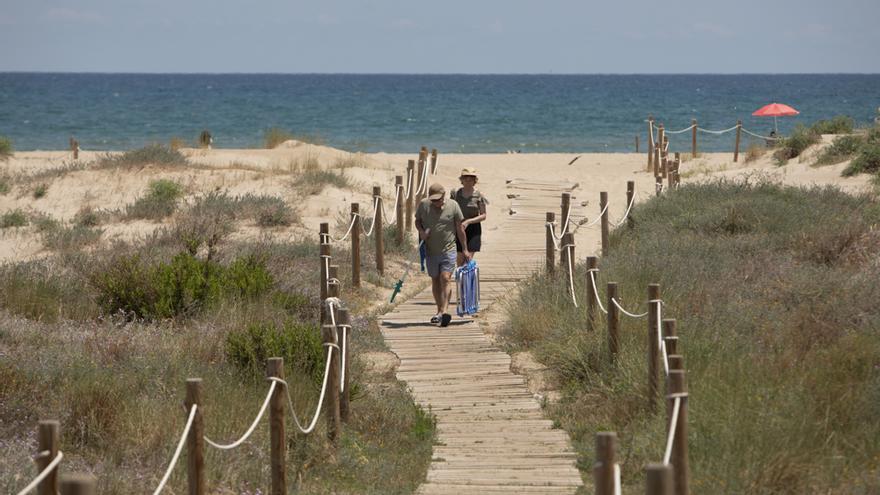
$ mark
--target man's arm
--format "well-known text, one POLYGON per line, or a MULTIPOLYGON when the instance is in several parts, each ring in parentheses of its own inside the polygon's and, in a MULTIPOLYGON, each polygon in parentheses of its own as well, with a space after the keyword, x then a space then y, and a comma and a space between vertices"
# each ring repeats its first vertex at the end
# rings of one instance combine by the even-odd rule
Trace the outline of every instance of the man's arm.
POLYGON ((459 242, 462 247, 462 253, 468 260, 471 258, 471 254, 468 250, 467 244, 467 240, 465 230, 465 226, 462 221, 456 218, 455 221, 455 228, 456 232, 459 242))
POLYGON ((424 229, 420 218, 417 217, 415 220, 415 225, 417 229, 419 236, 419 240, 426 240, 430 234, 430 229, 424 229))

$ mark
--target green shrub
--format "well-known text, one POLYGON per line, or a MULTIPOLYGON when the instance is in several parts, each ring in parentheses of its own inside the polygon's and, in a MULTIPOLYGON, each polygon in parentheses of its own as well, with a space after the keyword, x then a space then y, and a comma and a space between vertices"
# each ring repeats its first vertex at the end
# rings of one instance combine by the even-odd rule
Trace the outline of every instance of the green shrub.
POLYGON ((89 245, 95 244, 100 238, 103 233, 103 230, 81 225, 72 225, 74 226, 61 228, 48 228, 43 234, 43 243, 46 248, 62 251, 77 250, 89 245))
POLYGON ((4 195, 8 194, 11 189, 10 180, 7 176, 0 176, 0 195, 4 195))
POLYGON ((34 199, 40 199, 46 196, 48 189, 48 185, 44 183, 38 185, 34 190, 32 195, 34 199))
POLYGON ((779 147, 774 153, 774 157, 779 164, 784 164, 790 159, 797 157, 810 146, 819 142, 819 135, 814 133, 809 129, 799 124, 788 138, 781 140, 779 147))
POLYGON ((130 150, 118 155, 112 155, 108 154, 100 158, 94 167, 101 168, 126 167, 139 167, 149 165, 181 166, 189 164, 187 158, 177 150, 157 144, 152 144, 139 149, 130 150))
POLYGON ((79 210, 73 219, 74 225, 84 227, 95 227, 101 224, 101 218, 98 212, 90 207, 86 207, 79 210))
POLYGON ((14 152, 12 141, 8 138, 0 135, 0 161, 4 161, 8 159, 14 152))
POLYGON ((305 196, 318 194, 328 185, 343 189, 351 186, 351 181, 342 169, 338 171, 334 170, 310 169, 302 173, 293 183, 293 187, 305 196))
POLYGON ((126 215, 128 218, 158 220, 166 217, 172 214, 176 209, 178 200, 183 195, 183 190, 181 185, 173 181, 166 179, 158 179, 150 182, 147 194, 126 207, 126 215))
POLYGON ((253 257, 240 258, 227 267, 210 260, 202 260, 187 252, 180 252, 168 263, 148 264, 140 255, 124 256, 112 261, 107 268, 93 276, 93 283, 98 291, 100 304, 109 313, 121 312, 133 316, 150 319, 162 319, 192 314, 214 305, 224 299, 250 298, 263 294, 271 288, 274 281, 262 261, 253 257))
POLYGON ((816 122, 810 127, 810 131, 814 134, 820 135, 825 134, 849 134, 853 132, 854 121, 851 117, 840 115, 841 116, 836 116, 830 120, 820 120, 816 122))
POLYGON ((17 208, 16 210, 8 211, 0 217, 0 228, 21 227, 25 226, 29 223, 27 217, 23 211, 17 208))
POLYGON ((880 142, 863 145, 857 156, 852 161, 848 167, 841 174, 845 176, 851 176, 863 173, 872 173, 876 174, 880 173, 880 142))
POLYGON ((816 163, 819 165, 826 165, 839 163, 852 158, 859 150, 865 141, 862 136, 854 135, 843 135, 835 138, 831 145, 826 148, 819 156, 816 163))
POLYGON ((89 291, 83 289, 81 280, 47 260, 39 260, 0 267, 0 305, 9 312, 29 319, 52 323, 62 319, 86 320, 98 315, 98 308, 89 291))
POLYGON ((267 130, 264 135, 264 142, 265 148, 272 149, 286 141, 295 139, 295 136, 289 132, 280 128, 274 127, 267 130))
POLYGON ((250 325, 243 330, 231 332, 227 337, 225 351, 227 358, 238 367, 259 376, 264 376, 268 357, 284 357, 285 368, 293 370, 295 374, 304 374, 312 379, 314 383, 321 383, 326 361, 326 354, 322 345, 321 330, 317 325, 288 321, 280 327, 273 323, 259 323, 250 325))
POLYGON ((257 224, 262 227, 290 226, 296 217, 295 212, 281 200, 279 200, 262 208, 257 215, 257 224))

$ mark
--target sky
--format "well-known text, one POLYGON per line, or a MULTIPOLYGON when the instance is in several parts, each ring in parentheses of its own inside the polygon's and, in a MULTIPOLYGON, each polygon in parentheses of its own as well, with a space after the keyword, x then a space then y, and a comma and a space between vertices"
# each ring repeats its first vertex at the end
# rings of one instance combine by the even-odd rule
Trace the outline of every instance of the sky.
POLYGON ((275 0, 0 0, 0 71, 250 73, 796 73, 880 73, 880 26, 880 0, 739 0, 735 1, 655 0, 470 0, 410 1, 275 0))

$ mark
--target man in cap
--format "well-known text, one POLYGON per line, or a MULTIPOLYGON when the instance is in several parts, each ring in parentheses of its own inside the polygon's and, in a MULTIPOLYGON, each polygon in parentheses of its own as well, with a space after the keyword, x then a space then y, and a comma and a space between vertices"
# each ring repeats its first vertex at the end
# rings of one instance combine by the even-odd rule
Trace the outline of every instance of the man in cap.
MULTIPOLYGON (((420 239, 424 241, 427 253, 426 268, 432 279, 432 289, 438 313, 430 319, 432 323, 440 323, 440 327, 447 327, 451 320, 451 315, 446 311, 452 292, 450 280, 456 265, 456 238, 463 247, 467 245, 463 224, 463 215, 458 203, 453 201, 447 202, 445 189, 439 182, 429 186, 428 197, 419 204, 415 216, 415 223, 420 239)), ((471 255, 466 246, 462 254, 469 260, 471 255)))

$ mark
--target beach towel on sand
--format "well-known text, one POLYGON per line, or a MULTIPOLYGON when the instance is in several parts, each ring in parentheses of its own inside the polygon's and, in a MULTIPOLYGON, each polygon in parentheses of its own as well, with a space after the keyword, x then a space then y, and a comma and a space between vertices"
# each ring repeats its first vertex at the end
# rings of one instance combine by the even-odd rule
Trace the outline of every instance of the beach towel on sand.
POLYGON ((479 269, 475 260, 470 260, 464 265, 456 269, 454 274, 456 282, 458 301, 456 309, 458 316, 469 315, 476 314, 479 310, 479 269))

